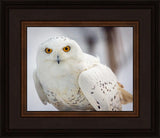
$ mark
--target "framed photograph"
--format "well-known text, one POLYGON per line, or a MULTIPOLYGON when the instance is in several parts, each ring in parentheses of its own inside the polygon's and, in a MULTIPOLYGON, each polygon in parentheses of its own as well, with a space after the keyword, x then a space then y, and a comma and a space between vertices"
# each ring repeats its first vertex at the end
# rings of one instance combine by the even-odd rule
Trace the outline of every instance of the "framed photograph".
POLYGON ((120 136, 158 136, 159 116, 159 102, 158 97, 159 88, 158 84, 159 78, 159 66, 158 62, 159 54, 158 48, 160 27, 158 22, 159 18, 160 5, 159 1, 150 1, 146 3, 142 1, 125 1, 110 2, 106 0, 102 2, 76 1, 26 1, 24 0, 10 1, 5 0, 1 2, 1 31, 1 54, 2 56, 1 65, 3 65, 1 69, 1 106, 0 110, 1 114, 1 135, 16 136, 40 136, 51 136, 55 135, 76 136, 109 136, 113 135, 120 136))
MULTIPOLYGON (((139 62, 138 52, 139 22, 134 21, 130 22, 118 22, 116 21, 108 22, 103 21, 99 22, 92 21, 78 22, 79 21, 62 22, 50 21, 52 22, 32 21, 21 21, 22 45, 22 55, 23 59, 21 65, 22 73, 21 77, 22 82, 21 101, 22 101, 21 105, 23 105, 21 109, 23 117, 31 116, 38 117, 85 117, 89 116, 102 117, 111 117, 115 116, 119 117, 130 116, 138 116, 139 103, 138 96, 139 90, 138 86, 139 82, 138 67, 139 62), (42 42, 55 37, 59 38, 66 37, 66 35, 80 43, 80 46, 85 52, 94 56, 98 56, 103 63, 104 64, 110 64, 111 69, 114 70, 115 74, 119 75, 118 83, 121 82, 127 89, 133 97, 133 102, 130 104, 123 105, 121 110, 116 109, 119 112, 114 112, 114 109, 110 111, 109 109, 97 110, 102 112, 101 113, 97 113, 95 109, 91 109, 86 112, 88 110, 84 108, 82 110, 79 104, 78 97, 75 102, 73 96, 75 92, 65 99, 71 98, 73 102, 70 110, 68 104, 65 111, 65 104, 59 110, 57 110, 51 100, 51 103, 47 105, 43 105, 36 91, 37 90, 34 84, 33 73, 36 68, 36 55, 40 44, 35 43, 42 43, 42 42), (126 59, 130 61, 122 61, 126 59), (119 57, 115 57, 119 54, 119 57), (63 112, 69 110, 69 112, 63 112), (107 55, 107 50, 108 52, 108 58, 107 55), (114 47, 112 49, 109 47, 114 47), (127 56, 126 58, 123 54, 127 56), (121 60, 117 60, 121 58, 121 60), (27 86, 27 88, 24 87, 27 86)), ((106 88, 104 85, 104 94, 106 89, 106 93, 109 88, 106 81, 106 88)), ((73 80, 70 81, 70 76, 67 80, 67 87, 73 80)), ((100 106, 104 102, 97 104, 100 106)), ((64 93, 65 97, 68 95, 64 93)), ((68 93, 72 93, 69 90, 68 93)), ((55 95, 57 93, 51 93, 55 95)), ((59 87, 64 87, 60 85, 59 87)), ((101 101, 103 99, 98 99, 101 101)), ((58 81, 56 78, 56 82, 58 81)))

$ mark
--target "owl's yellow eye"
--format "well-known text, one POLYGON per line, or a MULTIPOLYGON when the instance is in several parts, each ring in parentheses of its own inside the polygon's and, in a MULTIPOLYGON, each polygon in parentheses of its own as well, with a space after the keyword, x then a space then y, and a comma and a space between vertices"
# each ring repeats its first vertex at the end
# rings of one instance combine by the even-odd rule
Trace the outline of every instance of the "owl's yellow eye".
POLYGON ((52 52, 52 49, 48 48, 47 49, 46 47, 45 52, 49 54, 52 52))
POLYGON ((64 53, 65 52, 69 52, 71 48, 70 46, 67 46, 63 48, 64 53))

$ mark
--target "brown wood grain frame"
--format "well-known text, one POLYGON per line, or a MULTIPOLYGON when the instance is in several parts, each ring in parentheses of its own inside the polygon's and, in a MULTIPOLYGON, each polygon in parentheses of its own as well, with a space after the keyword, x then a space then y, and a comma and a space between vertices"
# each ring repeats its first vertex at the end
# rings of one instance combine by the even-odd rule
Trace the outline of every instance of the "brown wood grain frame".
POLYGON ((137 21, 21 21, 21 54, 22 52, 21 59, 21 109, 21 116, 24 117, 138 117, 139 115, 139 22, 137 21), (108 27, 106 26, 119 27, 133 27, 133 111, 120 111, 116 112, 110 111, 105 112, 103 111, 99 112, 93 111, 95 112, 83 111, 68 111, 70 112, 64 111, 27 111, 27 27, 108 27))
POLYGON ((32 0, 1 0, 0 3, 0 52, 0 83, 0 137, 37 137, 55 137, 59 136, 66 137, 103 137, 132 137, 141 138, 152 137, 156 138, 160 136, 160 114, 159 116, 160 106, 160 87, 159 83, 160 77, 160 23, 160 0, 106 0, 32 0), (133 65, 134 63, 133 80, 133 91, 134 103, 133 112, 63 112, 59 111, 45 112, 27 111, 27 104, 26 100, 27 90, 27 41, 27 33, 26 28, 31 26, 37 26, 41 27, 48 26, 52 26, 56 27, 63 26, 82 26, 80 27, 87 26, 129 26, 133 27, 133 46, 134 50, 133 65))

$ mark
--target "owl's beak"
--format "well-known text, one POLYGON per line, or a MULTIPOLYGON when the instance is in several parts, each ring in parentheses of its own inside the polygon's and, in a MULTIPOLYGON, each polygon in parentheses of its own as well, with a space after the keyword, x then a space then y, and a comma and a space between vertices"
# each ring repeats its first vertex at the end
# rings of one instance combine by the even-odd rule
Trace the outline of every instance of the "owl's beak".
POLYGON ((59 65, 60 61, 59 56, 57 56, 57 62, 59 65))

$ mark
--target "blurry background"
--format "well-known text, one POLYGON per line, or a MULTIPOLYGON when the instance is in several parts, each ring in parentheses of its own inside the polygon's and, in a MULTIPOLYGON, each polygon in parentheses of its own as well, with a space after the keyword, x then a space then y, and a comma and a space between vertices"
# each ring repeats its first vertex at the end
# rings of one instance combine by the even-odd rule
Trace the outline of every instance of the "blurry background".
MULTIPOLYGON (((56 108, 49 104, 45 105, 42 104, 38 96, 34 85, 33 76, 33 72, 36 68, 36 56, 37 50, 40 44, 45 41, 52 37, 57 36, 66 36, 76 41, 84 52, 99 57, 101 62, 102 63, 110 67, 117 77, 119 82, 124 86, 127 91, 133 94, 133 27, 27 27, 27 111, 56 111, 56 108)), ((133 111, 133 103, 122 106, 123 111, 133 111)))

